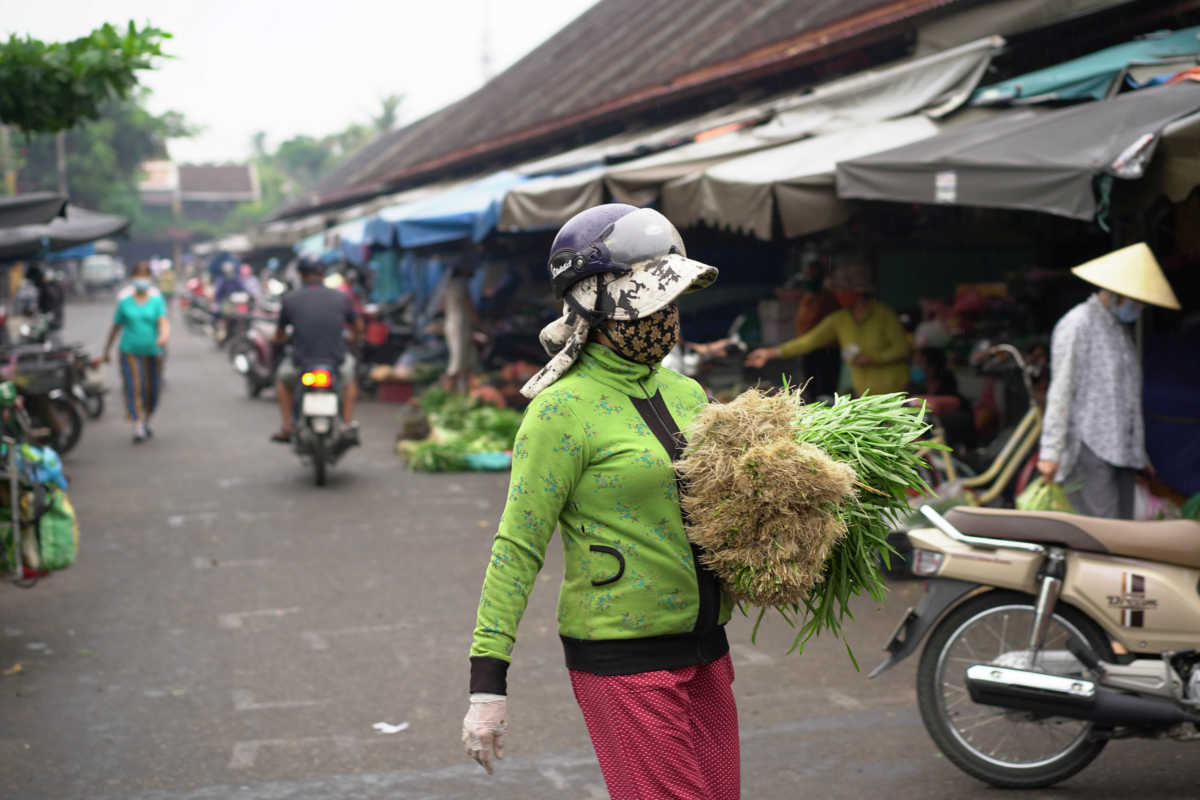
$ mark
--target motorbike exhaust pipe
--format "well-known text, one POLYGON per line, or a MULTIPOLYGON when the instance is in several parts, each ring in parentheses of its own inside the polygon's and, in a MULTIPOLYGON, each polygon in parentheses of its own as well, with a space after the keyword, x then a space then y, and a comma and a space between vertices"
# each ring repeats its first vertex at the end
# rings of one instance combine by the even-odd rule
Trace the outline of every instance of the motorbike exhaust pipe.
POLYGON ((1089 680, 983 664, 976 664, 967 669, 966 682, 971 699, 977 703, 1111 725, 1163 727, 1186 722, 1200 723, 1200 714, 1190 713, 1167 699, 1128 694, 1100 686, 1089 680))

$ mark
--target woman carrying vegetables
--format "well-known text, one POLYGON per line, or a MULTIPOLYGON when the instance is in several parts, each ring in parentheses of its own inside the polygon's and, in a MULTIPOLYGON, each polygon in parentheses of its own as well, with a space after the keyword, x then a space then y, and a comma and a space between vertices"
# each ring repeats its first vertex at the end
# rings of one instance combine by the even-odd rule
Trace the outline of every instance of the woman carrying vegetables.
POLYGON ((739 746, 732 669, 724 630, 732 601, 686 538, 674 466, 684 444, 680 432, 707 402, 703 389, 694 381, 659 365, 679 339, 678 296, 711 285, 718 270, 688 259, 679 233, 658 211, 611 203, 581 212, 563 226, 553 243, 548 267, 555 293, 564 299, 564 315, 542 331, 541 341, 552 359, 522 390, 532 399, 515 442, 510 490, 486 572, 471 651, 470 706, 462 727, 465 750, 491 773, 507 729, 506 677, 521 617, 556 524, 563 538, 565 573, 557 614, 570 679, 612 797, 726 800, 739 797, 739 746))

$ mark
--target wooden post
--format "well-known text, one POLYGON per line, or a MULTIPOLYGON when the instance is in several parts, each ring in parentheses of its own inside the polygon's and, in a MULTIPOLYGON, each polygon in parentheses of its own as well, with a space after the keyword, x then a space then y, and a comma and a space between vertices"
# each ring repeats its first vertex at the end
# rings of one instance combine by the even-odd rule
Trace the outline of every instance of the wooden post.
POLYGON ((55 135, 58 188, 59 193, 65 196, 69 196, 67 185, 67 172, 65 132, 60 130, 55 135))

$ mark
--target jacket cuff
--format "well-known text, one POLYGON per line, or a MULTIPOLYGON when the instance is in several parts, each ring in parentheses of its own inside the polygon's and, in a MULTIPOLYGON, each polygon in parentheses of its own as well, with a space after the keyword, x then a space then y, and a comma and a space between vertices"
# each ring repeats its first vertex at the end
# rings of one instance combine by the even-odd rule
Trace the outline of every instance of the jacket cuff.
POLYGON ((509 663, 498 658, 482 656, 470 657, 470 693, 484 693, 500 695, 507 695, 507 682, 506 678, 509 663))
POLYGON ((779 346, 780 358, 785 359, 789 359, 804 354, 803 348, 798 344, 799 338, 787 341, 779 346))

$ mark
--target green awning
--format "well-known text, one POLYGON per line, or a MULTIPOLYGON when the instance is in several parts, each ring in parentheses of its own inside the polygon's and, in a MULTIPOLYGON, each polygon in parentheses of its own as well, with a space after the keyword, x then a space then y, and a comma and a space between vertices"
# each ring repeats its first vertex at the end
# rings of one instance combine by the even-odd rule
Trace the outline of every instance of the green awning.
POLYGON ((970 101, 972 105, 987 105, 1052 101, 1103 99, 1114 92, 1114 85, 1130 66, 1161 63, 1165 72, 1183 70, 1195 65, 1200 56, 1200 26, 1154 34, 979 89, 975 92, 970 101))

